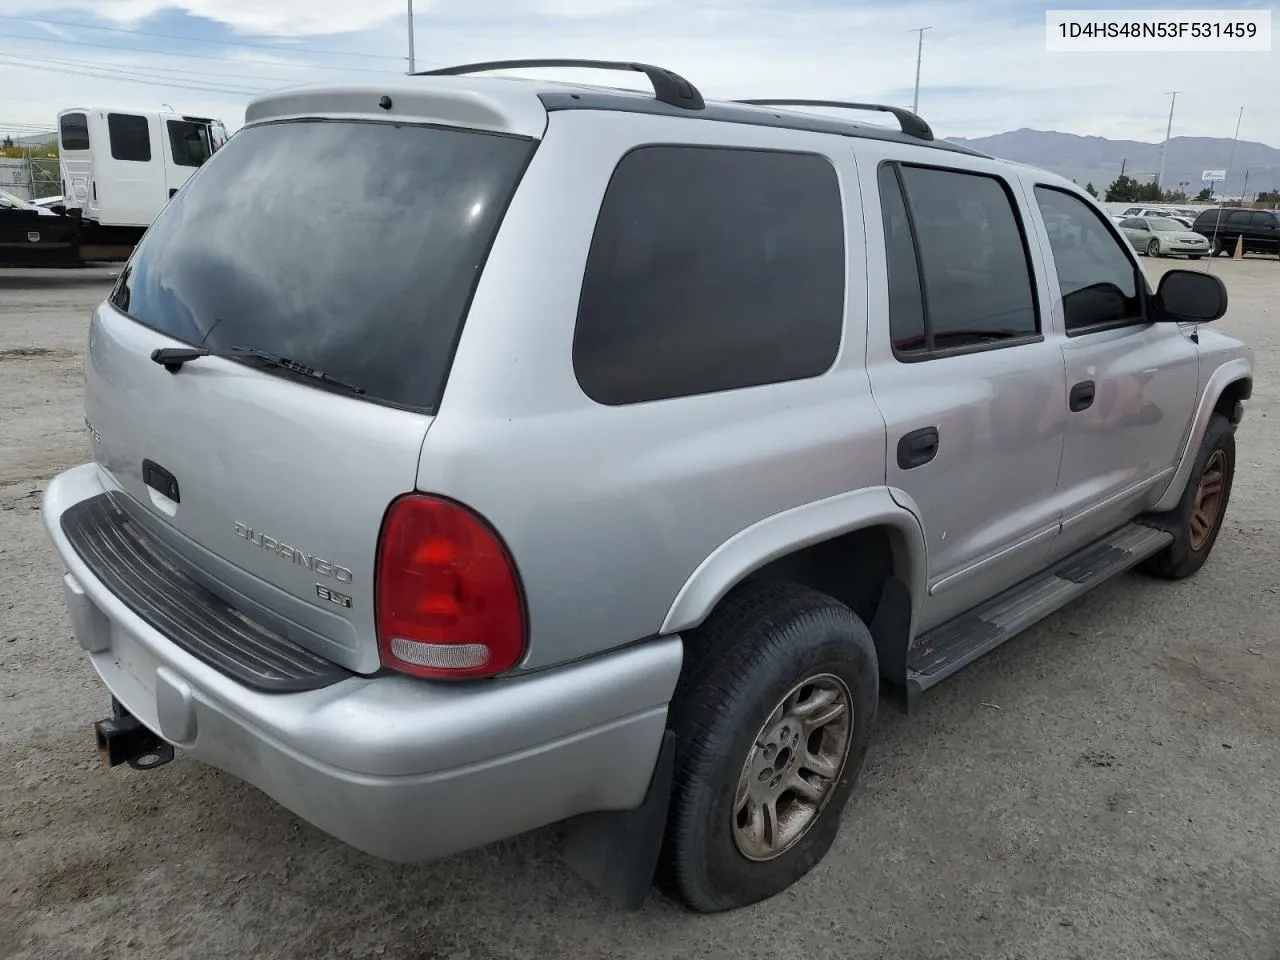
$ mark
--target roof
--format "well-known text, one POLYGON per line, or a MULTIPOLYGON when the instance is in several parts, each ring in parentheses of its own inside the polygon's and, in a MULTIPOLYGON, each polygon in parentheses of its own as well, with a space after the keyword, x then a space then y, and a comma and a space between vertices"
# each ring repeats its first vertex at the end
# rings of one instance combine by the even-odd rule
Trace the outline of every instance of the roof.
MULTIPOLYGON (((807 111, 805 101, 788 101, 785 106, 707 100, 684 78, 662 68, 628 62, 540 60, 465 65, 352 85, 307 86, 267 94, 252 101, 246 111, 246 123, 320 115, 376 120, 392 117, 458 124, 537 138, 544 134, 547 113, 572 110, 613 111, 755 125, 891 141, 975 156, 987 156, 972 148, 933 137, 926 123, 907 110, 875 104, 849 105, 896 114, 904 130, 807 111), (645 74, 653 84, 654 92, 551 80, 473 75, 482 71, 528 68, 557 67, 630 71, 645 74)), ((811 106, 832 106, 834 101, 811 101, 811 106)))

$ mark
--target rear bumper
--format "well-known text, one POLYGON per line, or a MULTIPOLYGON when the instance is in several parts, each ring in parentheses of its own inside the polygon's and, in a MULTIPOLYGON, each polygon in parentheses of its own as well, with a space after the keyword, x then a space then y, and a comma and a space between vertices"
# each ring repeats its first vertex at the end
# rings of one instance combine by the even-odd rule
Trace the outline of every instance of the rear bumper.
POLYGON ((76 638, 110 692, 142 723, 181 750, 251 783, 315 826, 370 854, 396 861, 428 861, 590 811, 630 809, 642 803, 654 768, 682 658, 681 639, 671 636, 586 662, 515 679, 459 684, 431 683, 396 675, 354 676, 321 689, 292 693, 267 693, 247 688, 183 650, 138 616, 91 572, 62 532, 60 518, 72 505, 105 492, 97 467, 89 464, 59 475, 44 496, 45 525, 65 569, 64 591, 76 638))

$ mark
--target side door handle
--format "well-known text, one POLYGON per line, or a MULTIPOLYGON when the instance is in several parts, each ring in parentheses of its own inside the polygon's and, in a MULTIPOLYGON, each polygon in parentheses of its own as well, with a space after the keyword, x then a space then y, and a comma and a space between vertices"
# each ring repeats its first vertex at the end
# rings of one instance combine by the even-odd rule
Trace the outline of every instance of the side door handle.
POLYGON ((1092 406, 1095 398, 1096 390, 1094 380, 1078 382, 1071 388, 1069 396, 1069 409, 1073 412, 1081 412, 1092 406))
POLYGON ((897 461, 900 469, 911 469, 927 463, 936 457, 940 446, 938 429, 934 427, 927 427, 910 432, 901 437, 897 446, 897 461))

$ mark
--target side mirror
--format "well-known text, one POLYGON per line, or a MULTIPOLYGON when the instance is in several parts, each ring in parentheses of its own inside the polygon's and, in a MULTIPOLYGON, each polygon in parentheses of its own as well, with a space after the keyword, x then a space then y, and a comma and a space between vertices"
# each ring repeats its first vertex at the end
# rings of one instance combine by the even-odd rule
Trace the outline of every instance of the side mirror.
POLYGON ((1170 270, 1162 276, 1153 302, 1159 319, 1175 322, 1210 322, 1221 318, 1227 310, 1228 298, 1226 287, 1219 277, 1206 273, 1187 270, 1170 270))

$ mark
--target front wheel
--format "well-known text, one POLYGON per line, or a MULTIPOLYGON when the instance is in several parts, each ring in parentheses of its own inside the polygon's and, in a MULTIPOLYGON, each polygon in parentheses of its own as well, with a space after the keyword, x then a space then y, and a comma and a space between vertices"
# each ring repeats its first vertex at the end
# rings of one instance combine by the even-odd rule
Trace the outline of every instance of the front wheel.
POLYGON ((1143 564, 1144 571, 1166 579, 1183 579, 1197 572, 1207 560, 1222 527, 1233 483, 1235 462, 1235 436, 1230 420, 1216 413, 1210 421, 1193 469, 1179 505, 1168 514, 1157 517, 1156 522, 1174 534, 1174 542, 1143 564))
POLYGON ((1158 240, 1153 239, 1146 245, 1146 255, 1153 258, 1157 258, 1161 256, 1161 248, 1158 240))
POLYGON ((878 667, 874 645, 866 626, 848 607, 827 596, 794 584, 746 585, 728 596, 706 624, 687 638, 685 668, 670 712, 677 743, 670 812, 658 875, 660 887, 699 913, 735 909, 771 897, 795 883, 823 858, 836 836, 840 816, 864 760, 878 697, 878 667))

